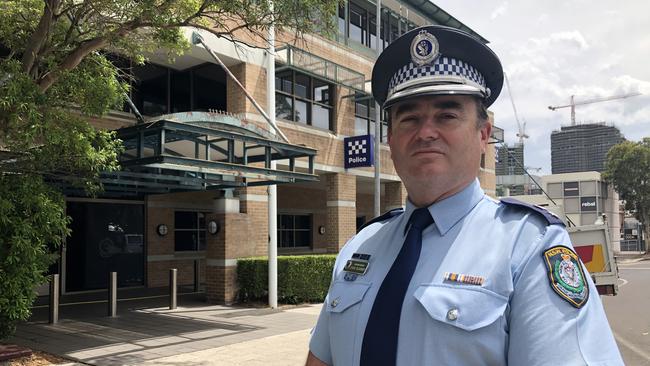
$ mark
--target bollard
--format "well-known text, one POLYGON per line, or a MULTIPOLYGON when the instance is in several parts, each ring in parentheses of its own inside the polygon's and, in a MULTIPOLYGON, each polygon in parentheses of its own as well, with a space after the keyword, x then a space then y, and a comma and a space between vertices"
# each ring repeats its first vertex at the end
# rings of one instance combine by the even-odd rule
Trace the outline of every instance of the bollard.
POLYGON ((199 292, 199 286, 200 278, 199 269, 199 260, 194 260, 194 293, 199 292))
POLYGON ((50 282, 49 305, 49 324, 54 324, 58 323, 59 313, 59 293, 60 295, 59 286, 59 274, 52 274, 50 282))
POLYGON ((117 272, 110 272, 109 277, 108 305, 108 317, 116 317, 117 309, 117 272))
POLYGON ((177 308, 177 269, 170 269, 169 278, 170 295, 169 308, 171 310, 173 310, 177 308))

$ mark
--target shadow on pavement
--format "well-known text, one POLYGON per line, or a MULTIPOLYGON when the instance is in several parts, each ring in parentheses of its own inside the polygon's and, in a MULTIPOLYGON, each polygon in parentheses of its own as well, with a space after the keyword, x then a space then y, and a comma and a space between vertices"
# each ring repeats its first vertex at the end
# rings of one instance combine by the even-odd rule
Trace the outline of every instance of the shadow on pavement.
POLYGON ((19 325, 17 332, 10 342, 59 355, 86 363, 108 365, 138 364, 148 360, 211 348, 242 341, 244 335, 267 328, 262 325, 251 324, 250 318, 279 314, 279 310, 246 308, 207 305, 200 296, 183 296, 179 301, 179 308, 175 310, 167 310, 167 298, 159 298, 118 302, 118 316, 114 318, 107 317, 107 303, 95 303, 61 306, 59 323, 49 325, 47 321, 48 311, 46 307, 36 308, 29 322, 19 325), (235 321, 238 317, 244 321, 235 321))

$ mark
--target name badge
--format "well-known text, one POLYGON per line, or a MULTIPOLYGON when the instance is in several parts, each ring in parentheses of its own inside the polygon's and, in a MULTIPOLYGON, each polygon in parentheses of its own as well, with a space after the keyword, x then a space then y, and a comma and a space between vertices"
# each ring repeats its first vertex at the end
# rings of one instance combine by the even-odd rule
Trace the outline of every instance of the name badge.
POLYGON ((351 259, 349 259, 343 269, 345 272, 352 273, 358 275, 364 275, 367 271, 369 264, 369 260, 371 255, 368 254, 354 253, 351 259))

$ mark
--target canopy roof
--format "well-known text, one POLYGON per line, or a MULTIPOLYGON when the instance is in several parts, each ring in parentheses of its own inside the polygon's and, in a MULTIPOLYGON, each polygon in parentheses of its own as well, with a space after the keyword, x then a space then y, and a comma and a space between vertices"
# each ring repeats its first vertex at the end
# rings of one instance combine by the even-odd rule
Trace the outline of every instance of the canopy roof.
POLYGON ((253 124, 245 122, 233 115, 202 112, 187 112, 160 116, 145 123, 123 128, 117 130, 118 137, 122 140, 125 149, 120 158, 121 171, 102 173, 101 178, 107 195, 136 195, 198 190, 206 190, 300 182, 317 181, 318 177, 314 173, 315 149, 281 142, 275 136, 253 124), (270 163, 275 160, 288 160, 288 170, 272 169, 270 163), (296 170, 296 160, 306 160, 308 168, 301 171, 296 170))

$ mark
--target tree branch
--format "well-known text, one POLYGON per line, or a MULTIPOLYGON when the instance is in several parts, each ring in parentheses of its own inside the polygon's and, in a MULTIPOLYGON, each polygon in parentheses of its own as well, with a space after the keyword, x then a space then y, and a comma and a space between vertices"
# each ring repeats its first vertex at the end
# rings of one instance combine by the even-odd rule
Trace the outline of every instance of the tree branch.
POLYGON ((86 56, 92 52, 100 49, 104 47, 108 44, 108 38, 104 36, 105 37, 99 37, 83 42, 62 61, 56 72, 50 72, 44 75, 38 83, 39 88, 41 92, 45 92, 50 86, 57 81, 60 76, 62 71, 66 71, 71 70, 77 66, 86 56))
POLYGON ((30 37, 22 59, 22 68, 23 72, 33 75, 32 70, 38 54, 46 40, 47 40, 54 14, 61 3, 61 0, 46 0, 44 12, 40 19, 37 27, 30 37))

